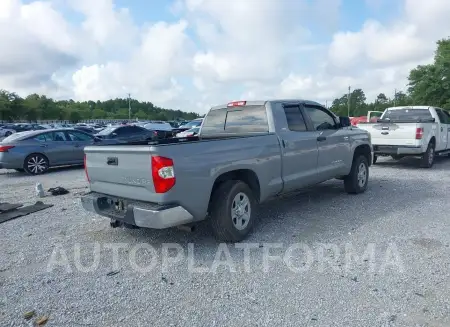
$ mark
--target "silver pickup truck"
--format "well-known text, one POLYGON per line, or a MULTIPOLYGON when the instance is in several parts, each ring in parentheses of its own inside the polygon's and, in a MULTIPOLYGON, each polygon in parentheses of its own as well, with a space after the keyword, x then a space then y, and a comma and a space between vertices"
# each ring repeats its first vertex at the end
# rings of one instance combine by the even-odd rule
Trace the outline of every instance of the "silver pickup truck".
POLYGON ((346 192, 354 194, 364 192, 368 186, 369 170, 372 160, 372 149, 369 132, 351 126, 348 117, 338 117, 318 103, 304 100, 274 100, 270 101, 237 101, 211 108, 203 122, 198 137, 177 138, 137 144, 89 146, 85 148, 85 172, 90 185, 90 192, 81 199, 86 210, 111 218, 111 226, 141 227, 159 229, 189 224, 208 218, 216 239, 233 242, 240 241, 247 236, 258 217, 257 209, 258 204, 276 196, 335 178, 343 179, 346 192))

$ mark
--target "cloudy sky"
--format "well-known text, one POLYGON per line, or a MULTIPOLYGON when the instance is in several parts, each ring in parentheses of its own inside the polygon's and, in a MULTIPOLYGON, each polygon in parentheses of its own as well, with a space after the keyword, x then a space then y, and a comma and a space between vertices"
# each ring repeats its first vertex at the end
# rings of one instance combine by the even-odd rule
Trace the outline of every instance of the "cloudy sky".
POLYGON ((46 94, 55 98, 72 98, 78 100, 92 100, 125 97, 128 92, 136 99, 153 101, 157 105, 203 113, 212 105, 238 99, 248 100, 275 97, 295 97, 312 99, 325 103, 346 92, 347 87, 363 88, 371 101, 379 91, 392 96, 394 89, 405 90, 406 78, 411 68, 432 60, 436 40, 450 35, 450 0, 161 0, 52 0, 48 1, 16 0, 0 0, 0 87, 24 95, 35 92, 46 94))

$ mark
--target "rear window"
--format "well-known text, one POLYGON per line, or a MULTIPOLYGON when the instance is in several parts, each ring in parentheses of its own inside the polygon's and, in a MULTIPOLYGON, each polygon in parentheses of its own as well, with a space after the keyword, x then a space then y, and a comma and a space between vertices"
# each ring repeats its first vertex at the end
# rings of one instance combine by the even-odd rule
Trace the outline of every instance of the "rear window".
POLYGON ((207 114, 201 130, 201 135, 226 134, 265 133, 269 131, 265 105, 259 105, 257 106, 249 106, 235 107, 212 110, 207 114))
POLYGON ((427 109, 410 109, 404 108, 406 109, 401 109, 389 110, 384 114, 383 119, 400 120, 412 120, 431 119, 433 118, 429 110, 427 109))

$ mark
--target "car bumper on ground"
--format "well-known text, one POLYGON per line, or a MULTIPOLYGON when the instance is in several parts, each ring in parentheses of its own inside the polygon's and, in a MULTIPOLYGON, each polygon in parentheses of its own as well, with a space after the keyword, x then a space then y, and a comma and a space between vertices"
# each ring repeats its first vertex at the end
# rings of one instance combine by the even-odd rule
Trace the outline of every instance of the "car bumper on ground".
POLYGON ((162 229, 190 223, 193 221, 193 217, 187 210, 180 206, 174 205, 162 205, 126 199, 121 199, 98 193, 92 192, 83 196, 81 199, 83 207, 86 210, 127 224, 145 228, 162 229))
POLYGON ((413 146, 408 146, 386 145, 374 145, 373 147, 374 151, 374 155, 420 155, 424 153, 425 152, 420 145, 419 147, 413 146))

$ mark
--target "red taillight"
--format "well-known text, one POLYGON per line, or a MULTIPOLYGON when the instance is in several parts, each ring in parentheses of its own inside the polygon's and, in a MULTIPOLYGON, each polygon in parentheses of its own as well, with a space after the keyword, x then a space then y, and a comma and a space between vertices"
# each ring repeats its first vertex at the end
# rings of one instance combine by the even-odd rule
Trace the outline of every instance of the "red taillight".
POLYGON ((14 146, 1 146, 0 144, 0 152, 8 152, 9 149, 14 148, 14 146))
POLYGON ((424 133, 424 129, 422 128, 416 128, 416 137, 414 137, 418 140, 422 139, 424 133))
POLYGON ((152 175, 155 191, 157 193, 164 193, 170 190, 174 186, 176 181, 175 176, 173 164, 173 160, 172 159, 159 156, 151 156, 151 163, 152 175))
POLYGON ((87 158, 86 159, 86 154, 84 154, 84 168, 86 176, 87 181, 90 183, 90 179, 88 173, 86 162, 87 158))
POLYGON ((228 103, 227 106, 230 107, 240 106, 244 106, 246 105, 246 101, 235 101, 228 103))

